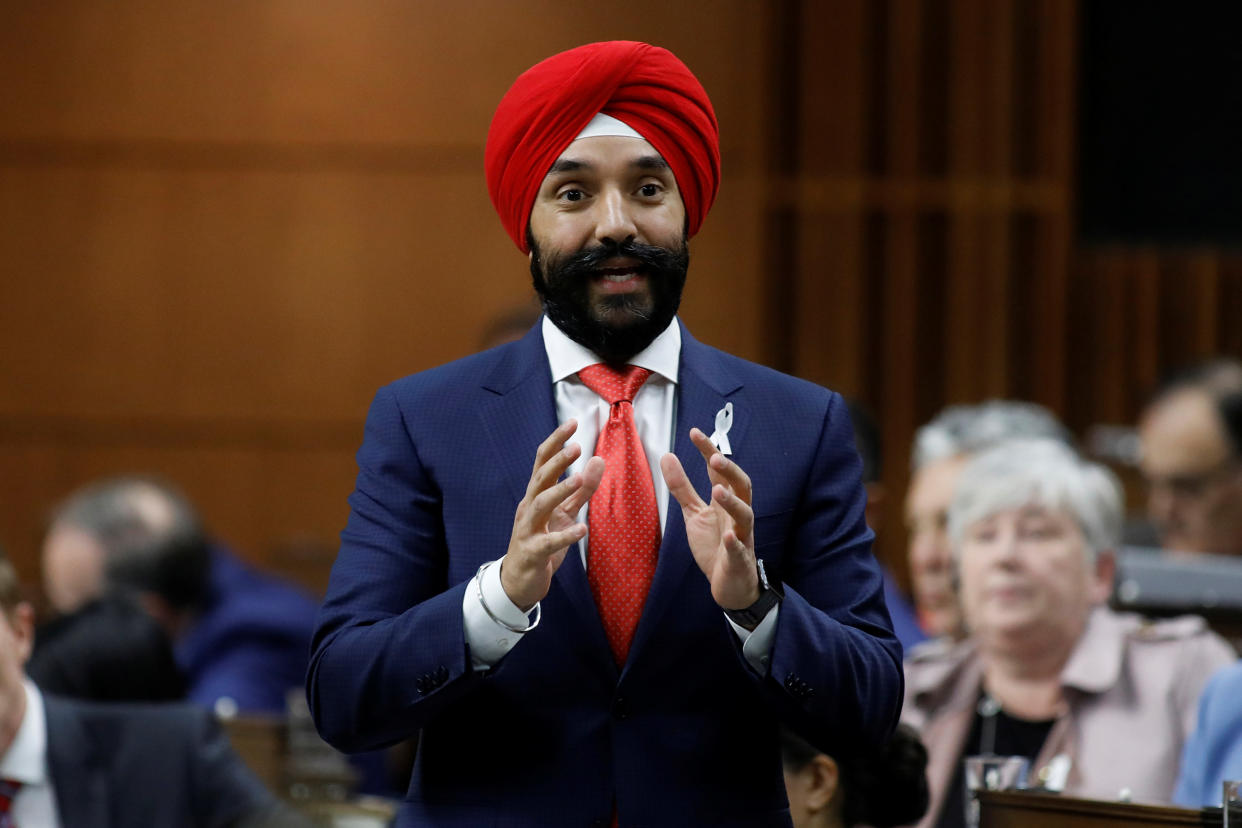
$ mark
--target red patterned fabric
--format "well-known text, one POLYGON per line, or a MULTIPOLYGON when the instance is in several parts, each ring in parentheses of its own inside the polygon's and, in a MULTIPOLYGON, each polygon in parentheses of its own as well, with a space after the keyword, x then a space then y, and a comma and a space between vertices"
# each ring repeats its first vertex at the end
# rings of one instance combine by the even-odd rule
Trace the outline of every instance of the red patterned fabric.
POLYGON ((4 779, 0 781, 0 828, 17 828, 11 813, 13 802, 22 787, 22 782, 4 779))
POLYGON ((670 165, 686 208, 690 237, 698 231, 716 196, 720 175, 719 135, 715 113, 702 85, 678 58, 663 48, 629 40, 592 43, 549 57, 521 74, 502 99, 491 122, 484 158, 490 198, 512 240, 527 254, 526 230, 537 191, 550 166, 599 111, 616 118, 642 135, 670 165))
POLYGON ((588 577, 614 657, 619 665, 625 662, 655 570, 661 534, 652 476, 634 420, 632 400, 651 372, 643 368, 628 365, 621 371, 599 363, 578 372, 583 383, 611 405, 610 417, 600 430, 595 453, 605 460, 606 468, 599 488, 591 498, 588 514, 588 577))

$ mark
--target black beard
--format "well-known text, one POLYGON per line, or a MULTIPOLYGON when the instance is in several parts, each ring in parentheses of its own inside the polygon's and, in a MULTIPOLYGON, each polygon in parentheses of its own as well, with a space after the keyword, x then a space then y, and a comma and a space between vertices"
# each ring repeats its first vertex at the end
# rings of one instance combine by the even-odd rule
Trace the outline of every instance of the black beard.
POLYGON ((687 276, 689 257, 687 240, 683 237, 679 248, 672 250, 631 241, 620 244, 607 240, 596 247, 580 250, 562 260, 544 262, 534 239, 528 232, 528 244, 532 252, 530 264, 534 287, 541 299, 545 314, 566 335, 610 364, 625 364, 665 330, 676 315, 687 276), (591 307, 589 284, 606 261, 622 257, 640 262, 637 271, 647 278, 650 295, 650 307, 640 298, 623 294, 604 297, 600 307, 591 307))

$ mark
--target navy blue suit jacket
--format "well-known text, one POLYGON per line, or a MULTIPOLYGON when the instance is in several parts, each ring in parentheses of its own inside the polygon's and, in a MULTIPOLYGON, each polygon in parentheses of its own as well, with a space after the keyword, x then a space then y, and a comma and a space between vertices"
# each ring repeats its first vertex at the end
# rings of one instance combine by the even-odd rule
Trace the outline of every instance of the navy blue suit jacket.
POLYGON ((311 708, 323 737, 344 750, 372 749, 422 732, 418 756, 400 824, 482 826, 606 826, 615 803, 622 826, 788 826, 789 820, 779 757, 777 723, 783 720, 821 746, 841 752, 885 739, 897 719, 902 695, 901 650, 892 633, 864 514, 865 496, 845 404, 837 394, 700 345, 683 328, 674 449, 699 493, 710 491, 704 462, 686 435, 693 425, 711 433, 717 410, 733 402, 732 456, 753 479, 756 551, 785 589, 767 677, 753 673, 689 551, 680 507, 671 501, 656 573, 626 664, 618 670, 608 647, 577 547, 571 549, 542 603, 543 621, 490 671, 472 671, 463 629, 462 594, 481 563, 503 556, 539 443, 558 425, 550 372, 538 324, 524 339, 396 382, 380 390, 369 412, 351 513, 314 638, 308 688, 311 708))
POLYGON ((190 704, 140 704, 94 703, 45 695, 48 763, 61 824, 67 828, 149 828, 153 826, 217 828, 228 826, 309 826, 309 822, 290 811, 268 792, 232 749, 226 736, 209 712, 190 704))

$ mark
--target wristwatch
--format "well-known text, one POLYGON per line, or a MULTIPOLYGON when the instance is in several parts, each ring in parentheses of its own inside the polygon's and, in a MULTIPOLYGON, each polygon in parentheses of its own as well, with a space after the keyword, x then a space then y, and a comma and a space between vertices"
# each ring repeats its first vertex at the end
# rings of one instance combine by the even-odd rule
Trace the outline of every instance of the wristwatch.
POLYGON ((726 609, 725 614, 732 621, 742 627, 753 630, 766 616, 770 610, 783 600, 783 594, 778 584, 770 582, 765 572, 764 563, 760 557, 756 559, 760 591, 758 599, 748 607, 741 609, 726 609))

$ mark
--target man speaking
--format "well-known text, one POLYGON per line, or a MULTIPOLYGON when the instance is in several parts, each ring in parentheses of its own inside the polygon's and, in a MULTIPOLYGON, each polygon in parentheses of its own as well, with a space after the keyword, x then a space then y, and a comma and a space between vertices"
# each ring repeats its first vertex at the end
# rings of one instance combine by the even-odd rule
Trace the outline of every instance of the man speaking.
POLYGON ((893 637, 863 515, 865 501, 845 403, 834 393, 724 354, 696 341, 675 317, 688 267, 687 239, 698 231, 717 193, 720 166, 716 118, 702 85, 673 54, 645 43, 607 41, 556 54, 522 74, 498 105, 486 145, 487 186, 505 229, 528 258, 546 316, 521 340, 393 383, 379 391, 368 416, 351 513, 315 636, 307 692, 321 734, 343 750, 366 750, 421 734, 402 825, 519 826, 789 826, 777 728, 781 721, 824 750, 849 753, 883 741, 897 720, 902 692, 901 649, 893 637))

